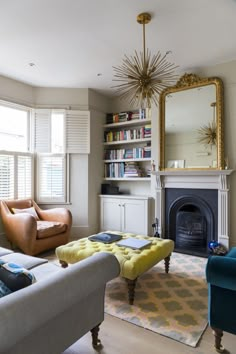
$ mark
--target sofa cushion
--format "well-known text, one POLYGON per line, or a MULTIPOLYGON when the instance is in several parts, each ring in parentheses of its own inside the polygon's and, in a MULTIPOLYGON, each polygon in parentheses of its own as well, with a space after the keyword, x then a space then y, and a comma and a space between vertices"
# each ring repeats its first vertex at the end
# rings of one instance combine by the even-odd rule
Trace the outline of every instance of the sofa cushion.
POLYGON ((25 268, 29 270, 40 265, 48 262, 48 260, 43 258, 35 257, 15 252, 17 253, 14 253, 8 254, 0 258, 6 262, 13 262, 20 265, 25 268))
POLYGON ((67 225, 63 223, 59 222, 49 221, 37 221, 37 238, 40 239, 46 238, 62 233, 66 231, 67 225))
POLYGON ((15 263, 10 262, 8 263, 1 259, 0 260, 0 279, 7 287, 9 289, 12 291, 16 291, 30 285, 36 281, 34 274, 29 271, 21 266, 15 263))
POLYGON ((12 208, 12 210, 14 214, 23 213, 27 213, 31 215, 37 220, 39 220, 38 214, 37 213, 34 207, 32 207, 23 209, 12 208))
POLYGON ((33 269, 32 268, 32 272, 35 276, 37 280, 37 281, 41 281, 43 279, 48 277, 52 277, 56 273, 65 271, 65 269, 52 263, 48 263, 41 265, 33 269))
POLYGON ((0 257, 4 255, 10 254, 14 252, 13 251, 3 247, 0 247, 0 257))
POLYGON ((0 298, 1 298, 11 293, 12 291, 6 286, 4 282, 0 280, 0 298))

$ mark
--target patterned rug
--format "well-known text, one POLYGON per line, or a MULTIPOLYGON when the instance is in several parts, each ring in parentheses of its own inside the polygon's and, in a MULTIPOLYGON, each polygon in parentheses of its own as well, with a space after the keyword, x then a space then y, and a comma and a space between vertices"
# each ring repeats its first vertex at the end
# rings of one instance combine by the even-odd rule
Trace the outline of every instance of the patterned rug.
POLYGON ((129 305, 128 300, 127 285, 124 279, 118 277, 107 284, 105 307, 105 312, 109 314, 136 325, 153 331, 159 334, 166 336, 190 346, 195 347, 207 326, 207 287, 205 279, 205 271, 206 259, 177 253, 173 253, 171 258, 169 275, 164 272, 164 261, 161 262, 139 278, 136 285, 136 289, 134 305, 129 305))

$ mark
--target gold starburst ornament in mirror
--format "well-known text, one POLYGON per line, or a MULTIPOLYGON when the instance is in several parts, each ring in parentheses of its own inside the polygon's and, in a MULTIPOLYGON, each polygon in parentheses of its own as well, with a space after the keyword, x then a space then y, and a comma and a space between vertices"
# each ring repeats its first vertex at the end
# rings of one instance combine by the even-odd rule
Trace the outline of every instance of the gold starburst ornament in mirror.
POLYGON ((152 56, 150 51, 146 49, 145 36, 145 25, 149 23, 151 19, 151 15, 148 13, 142 13, 137 16, 137 22, 143 25, 143 51, 139 54, 136 50, 134 55, 129 58, 126 54, 125 56, 122 65, 113 67, 115 73, 113 81, 117 81, 121 83, 113 87, 119 95, 121 99, 129 100, 131 106, 135 105, 142 108, 150 108, 152 103, 158 106, 159 96, 162 90, 174 84, 178 77, 174 73, 177 66, 168 62, 167 58, 168 52, 163 56, 161 54, 159 50, 156 54, 152 56))
POLYGON ((215 116, 215 112, 216 102, 212 102, 214 103, 211 103, 211 107, 213 107, 213 117, 212 121, 208 123, 208 124, 201 127, 200 128, 198 131, 199 137, 198 141, 206 146, 215 146, 217 143, 217 129, 215 116))

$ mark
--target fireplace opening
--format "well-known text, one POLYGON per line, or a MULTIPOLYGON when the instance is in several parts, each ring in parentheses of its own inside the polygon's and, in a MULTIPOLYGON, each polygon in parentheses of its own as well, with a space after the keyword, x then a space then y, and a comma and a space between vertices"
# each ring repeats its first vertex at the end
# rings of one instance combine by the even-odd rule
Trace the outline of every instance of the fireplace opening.
POLYGON ((201 214, 197 208, 195 211, 181 211, 177 212, 176 221, 176 248, 182 249, 192 249, 194 252, 196 249, 201 249, 201 251, 204 251, 206 247, 206 238, 207 233, 206 224, 206 220, 205 216, 201 214))
POLYGON ((209 255, 208 244, 210 240, 217 239, 218 234, 217 229, 218 202, 217 191, 213 190, 176 189, 166 189, 165 220, 165 237, 174 240, 175 244, 175 251, 178 252, 206 257, 209 255))

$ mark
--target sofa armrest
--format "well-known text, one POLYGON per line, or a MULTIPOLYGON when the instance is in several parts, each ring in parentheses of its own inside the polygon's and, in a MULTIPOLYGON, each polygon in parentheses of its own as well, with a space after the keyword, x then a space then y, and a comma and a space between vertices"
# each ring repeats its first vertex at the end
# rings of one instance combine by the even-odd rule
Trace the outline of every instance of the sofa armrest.
POLYGON ((236 290, 236 258, 229 257, 225 256, 211 256, 208 260, 206 268, 206 276, 207 282, 213 285, 223 288, 232 290, 236 290))
MULTIPOLYGON (((98 292, 105 291, 105 286, 108 281, 119 275, 120 269, 119 263, 114 255, 104 252, 100 252, 59 272, 28 287, 6 296, 1 299, 0 308, 0 352, 3 353, 7 352, 18 343, 45 326, 48 322, 54 318, 58 321, 62 321, 63 326, 67 327, 67 323, 63 323, 63 316, 67 310, 72 308, 78 312, 78 321, 81 320, 83 326, 83 319, 79 317, 79 311, 81 306, 85 307, 85 302, 89 294, 94 294, 95 297, 98 292)), ((101 311, 104 311, 102 306, 101 311)), ((92 328, 87 328, 88 331, 92 328)))

